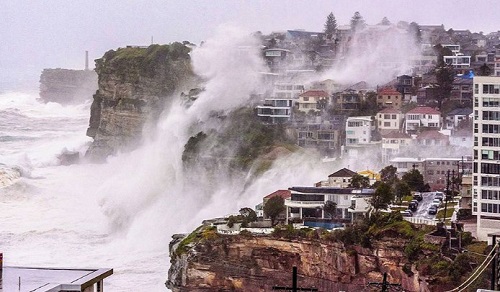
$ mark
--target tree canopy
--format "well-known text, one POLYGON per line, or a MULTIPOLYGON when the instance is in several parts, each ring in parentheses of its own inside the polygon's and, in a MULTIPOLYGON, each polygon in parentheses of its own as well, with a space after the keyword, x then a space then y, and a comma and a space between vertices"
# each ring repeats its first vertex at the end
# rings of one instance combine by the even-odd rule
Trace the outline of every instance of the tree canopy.
POLYGON ((388 18, 384 16, 380 23, 378 24, 383 25, 387 26, 392 24, 391 23, 388 19, 388 18))
POLYGON ((327 16, 327 19, 324 26, 324 31, 326 38, 326 39, 331 40, 336 33, 337 31, 337 23, 335 17, 332 12, 327 16))
POLYGON ((351 183, 350 181, 349 187, 356 188, 367 188, 370 186, 370 182, 368 177, 358 174, 354 174, 351 179, 351 183))
POLYGON ((403 175, 401 180, 406 183, 409 187, 411 191, 421 191, 419 192, 428 191, 429 189, 429 185, 424 183, 423 177, 421 173, 416 169, 412 169, 403 175))
POLYGON ((278 196, 273 196, 275 197, 270 198, 265 204, 263 208, 264 214, 270 218, 271 220, 271 225, 273 226, 275 225, 275 221, 279 214, 285 211, 284 199, 282 197, 278 196))
POLYGON ((351 19, 350 26, 351 26, 351 30, 354 32, 361 30, 364 28, 365 28, 366 24, 364 19, 358 11, 356 11, 351 19))
POLYGON ((490 76, 492 72, 492 70, 485 62, 479 69, 478 75, 481 76, 490 76))
POLYGON ((337 204, 334 202, 329 200, 327 201, 326 201, 323 207, 324 212, 331 218, 337 217, 336 216, 337 208, 337 204))
POLYGON ((392 165, 391 165, 384 167, 380 172, 381 177, 381 181, 390 185, 392 185, 396 183, 398 179, 397 174, 397 168, 392 165))
POLYGON ((386 209, 392 201, 394 197, 392 192, 391 187, 389 184, 381 182, 378 186, 371 198, 370 203, 376 211, 380 210, 381 209, 386 209))

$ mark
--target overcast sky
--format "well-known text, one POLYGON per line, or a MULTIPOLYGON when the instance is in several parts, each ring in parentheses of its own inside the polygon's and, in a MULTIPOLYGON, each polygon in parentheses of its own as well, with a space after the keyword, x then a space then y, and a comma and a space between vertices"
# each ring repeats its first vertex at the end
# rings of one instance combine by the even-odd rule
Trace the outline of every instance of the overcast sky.
POLYGON ((486 33, 500 30, 500 0, 462 0, 446 1, 424 0, 308 0, 301 1, 287 0, 255 0, 251 1, 237 0, 140 0, 0 0, 0 79, 26 79, 37 80, 42 68, 55 68, 59 67, 84 69, 84 51, 88 49, 93 66, 93 59, 101 57, 107 50, 130 45, 149 45, 153 36, 155 43, 167 43, 188 40, 197 44, 201 41, 211 36, 219 25, 228 23, 242 27, 250 31, 260 30, 264 33, 300 28, 308 30, 322 31, 327 14, 333 12, 339 24, 347 24, 355 11, 359 11, 368 24, 377 24, 385 15, 391 22, 404 21, 414 21, 420 24, 444 24, 446 29, 469 29, 474 32, 482 31, 486 33))

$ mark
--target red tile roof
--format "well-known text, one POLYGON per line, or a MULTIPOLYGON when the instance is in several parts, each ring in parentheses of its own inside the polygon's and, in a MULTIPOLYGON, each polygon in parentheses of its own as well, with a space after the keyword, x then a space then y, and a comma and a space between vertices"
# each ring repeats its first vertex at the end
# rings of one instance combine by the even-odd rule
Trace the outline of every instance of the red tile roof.
POLYGON ((448 136, 441 133, 436 130, 428 130, 420 133, 416 138, 416 139, 420 140, 424 139, 441 140, 449 140, 449 138, 448 136))
POLYGON ((379 96, 380 95, 400 95, 402 94, 393 88, 383 88, 378 91, 379 96))
POLYGON ((390 108, 385 108, 377 113, 392 113, 399 114, 403 113, 401 111, 394 108, 392 108, 388 107, 390 108))
POLYGON ((301 94, 300 95, 300 96, 313 97, 328 97, 329 95, 328 93, 322 90, 309 90, 301 94))
POLYGON ((419 106, 407 112, 407 114, 436 114, 440 115, 441 113, 438 111, 430 107, 424 106, 419 106))
POLYGON ((277 196, 282 197, 284 199, 290 198, 291 196, 291 191, 289 190, 278 190, 264 197, 264 199, 268 199, 277 196))

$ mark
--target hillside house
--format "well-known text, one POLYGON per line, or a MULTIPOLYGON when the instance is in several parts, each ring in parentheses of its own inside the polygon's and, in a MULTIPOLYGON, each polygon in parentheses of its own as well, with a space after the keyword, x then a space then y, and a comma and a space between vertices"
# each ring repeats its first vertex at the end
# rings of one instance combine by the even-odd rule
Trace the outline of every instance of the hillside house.
POLYGON ((378 129, 381 134, 397 131, 398 132, 402 130, 403 124, 404 114, 399 110, 392 108, 387 108, 382 110, 376 114, 377 126, 378 129))
POLYGON ((385 164, 389 162, 392 158, 397 156, 406 151, 408 147, 412 145, 413 141, 412 137, 407 134, 395 131, 382 135, 382 162, 385 164))
POLYGON ((298 110, 304 112, 315 111, 319 111, 326 108, 328 104, 329 98, 329 94, 322 90, 309 90, 300 94, 297 102, 298 110))
POLYGON ((359 116, 355 117, 349 117, 346 122, 346 146, 353 146, 365 144, 370 144, 372 141, 372 132, 374 129, 374 124, 371 116, 359 116))
POLYGON ((348 89, 338 93, 334 93, 335 108, 345 112, 354 111, 358 110, 360 107, 363 97, 362 93, 361 93, 356 90, 352 89, 348 89))
POLYGON ((441 113, 433 108, 424 106, 420 106, 408 111, 405 115, 405 129, 406 133, 411 134, 417 133, 423 129, 440 129, 441 125, 441 113))
POLYGON ((286 123, 290 120, 294 103, 294 99, 274 98, 266 98, 263 105, 256 106, 257 111, 257 115, 263 123, 272 124, 277 124, 286 123))
POLYGON ((382 88, 378 90, 377 95, 377 105, 380 107, 388 107, 396 109, 400 109, 403 103, 403 95, 394 88, 382 88))
POLYGON ((472 123, 472 114, 473 110, 470 108, 458 108, 449 112, 446 116, 444 125, 446 129, 457 129, 461 123, 463 127, 469 126, 463 124, 468 122, 472 123))
POLYGON ((417 135, 416 140, 416 144, 422 146, 447 146, 450 144, 449 141, 449 136, 443 134, 436 130, 426 130, 417 135))

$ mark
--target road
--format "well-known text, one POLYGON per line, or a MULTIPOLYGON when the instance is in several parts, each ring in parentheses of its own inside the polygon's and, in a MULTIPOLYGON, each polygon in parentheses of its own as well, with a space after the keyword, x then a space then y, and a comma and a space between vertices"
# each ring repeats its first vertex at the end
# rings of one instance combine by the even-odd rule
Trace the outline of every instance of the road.
POLYGON ((433 219, 437 216, 435 215, 430 215, 428 214, 428 210, 431 205, 432 201, 434 200, 434 196, 436 192, 423 192, 421 194, 423 198, 419 203, 416 211, 414 212, 413 213, 413 217, 429 219, 433 219))

